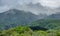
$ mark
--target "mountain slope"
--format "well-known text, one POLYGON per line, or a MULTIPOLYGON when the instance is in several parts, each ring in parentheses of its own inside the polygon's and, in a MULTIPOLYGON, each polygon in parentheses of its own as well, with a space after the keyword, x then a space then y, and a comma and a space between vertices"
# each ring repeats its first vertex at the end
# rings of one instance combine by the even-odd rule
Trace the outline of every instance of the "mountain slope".
POLYGON ((48 29, 60 29, 60 20, 56 19, 41 19, 39 20, 38 20, 34 22, 30 23, 34 26, 37 26, 44 27, 48 29))
POLYGON ((37 15, 32 14, 31 12, 27 12, 15 9, 12 9, 3 13, 0 13, 0 21, 1 29, 2 29, 6 28, 4 29, 8 29, 5 27, 11 28, 9 27, 14 27, 20 25, 27 25, 27 23, 29 23, 37 19, 38 18, 37 15), (3 27, 4 27, 4 28, 3 28, 3 27))

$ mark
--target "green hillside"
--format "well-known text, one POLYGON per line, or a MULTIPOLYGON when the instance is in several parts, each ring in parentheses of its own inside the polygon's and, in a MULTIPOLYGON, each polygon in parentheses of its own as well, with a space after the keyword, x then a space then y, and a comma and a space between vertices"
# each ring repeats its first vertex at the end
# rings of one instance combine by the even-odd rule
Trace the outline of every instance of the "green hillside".
POLYGON ((38 20, 34 22, 30 23, 31 24, 34 26, 38 26, 43 27, 50 29, 60 29, 60 20, 56 19, 40 19, 42 20, 38 20))
POLYGON ((52 30, 44 31, 40 30, 36 31, 38 30, 34 31, 28 27, 24 26, 20 26, 18 27, 9 29, 9 30, 0 31, 0 36, 60 36, 60 30, 52 30))

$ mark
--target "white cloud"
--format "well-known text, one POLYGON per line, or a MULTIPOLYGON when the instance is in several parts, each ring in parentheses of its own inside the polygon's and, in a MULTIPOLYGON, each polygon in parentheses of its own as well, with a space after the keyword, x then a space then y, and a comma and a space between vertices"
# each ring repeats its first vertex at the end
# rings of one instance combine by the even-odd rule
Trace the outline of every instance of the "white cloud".
POLYGON ((0 0, 0 4, 5 5, 10 5, 8 6, 12 5, 15 5, 19 3, 19 4, 23 4, 31 2, 35 3, 39 3, 37 2, 41 3, 41 5, 48 7, 55 8, 60 7, 60 0, 0 0))
POLYGON ((56 8, 60 7, 60 0, 40 0, 38 1, 42 4, 41 5, 52 8, 56 8))
MULTIPOLYGON (((32 3, 41 3, 42 6, 44 6, 44 7, 49 7, 49 8, 57 8, 60 7, 60 0, 0 0, 0 12, 3 12, 6 11, 12 8, 11 8, 19 5, 20 6, 21 3, 23 5, 23 7, 20 7, 21 9, 20 10, 28 10, 34 12, 35 14, 39 14, 39 13, 48 13, 48 14, 51 14, 57 12, 57 10, 53 12, 53 10, 47 9, 47 10, 43 8, 41 9, 41 8, 39 9, 39 7, 36 9, 31 7, 31 6, 30 9, 27 6, 24 6, 26 4, 30 3, 31 1, 32 3), (45 12, 42 12, 43 10, 45 10, 45 12), (31 9, 32 9, 32 10, 31 9), (38 9, 38 10, 37 10, 38 9)), ((41 6, 40 6, 41 7, 41 6)), ((17 8, 17 7, 16 8, 17 8)))

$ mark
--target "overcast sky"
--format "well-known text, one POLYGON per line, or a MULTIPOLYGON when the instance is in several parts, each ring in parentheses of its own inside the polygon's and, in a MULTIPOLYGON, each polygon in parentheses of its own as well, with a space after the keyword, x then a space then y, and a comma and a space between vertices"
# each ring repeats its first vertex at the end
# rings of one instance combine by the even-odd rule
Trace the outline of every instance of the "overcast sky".
MULTIPOLYGON (((16 5, 22 5, 27 4, 31 2, 35 4, 35 3, 39 3, 44 7, 48 7, 52 9, 54 9, 60 7, 60 0, 0 0, 0 12, 2 12, 10 9, 16 5)), ((37 11, 36 13, 38 13, 37 11)))

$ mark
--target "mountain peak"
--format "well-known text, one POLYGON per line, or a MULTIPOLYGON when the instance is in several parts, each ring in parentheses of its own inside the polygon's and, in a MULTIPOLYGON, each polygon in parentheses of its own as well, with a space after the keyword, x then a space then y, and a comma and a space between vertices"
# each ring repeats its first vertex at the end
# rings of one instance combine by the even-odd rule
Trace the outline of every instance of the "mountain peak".
POLYGON ((26 11, 24 11, 16 9, 11 9, 9 10, 4 12, 4 14, 12 14, 21 13, 22 11, 22 13, 26 11))

